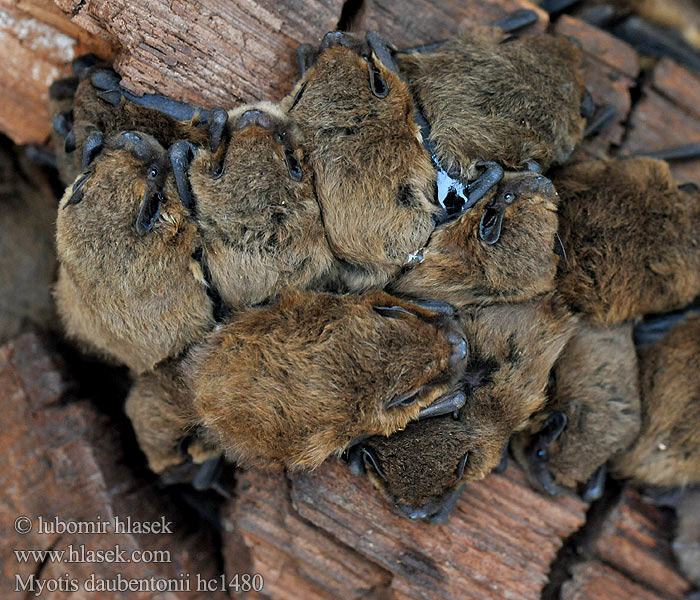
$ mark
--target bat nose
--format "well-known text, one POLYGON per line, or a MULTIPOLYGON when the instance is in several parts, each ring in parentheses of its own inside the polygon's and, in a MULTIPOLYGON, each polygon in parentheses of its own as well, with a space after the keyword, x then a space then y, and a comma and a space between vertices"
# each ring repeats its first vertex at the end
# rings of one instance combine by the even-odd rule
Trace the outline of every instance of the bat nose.
POLYGON ((138 133, 130 131, 129 131, 122 133, 122 137, 128 142, 134 144, 136 144, 142 141, 142 138, 138 133))
POLYGON ((242 113, 235 127, 240 130, 250 126, 256 125, 266 129, 272 129, 272 121, 269 115, 263 111, 258 109, 250 109, 242 113))
POLYGON ((520 185, 522 191, 534 193, 549 194, 553 192, 554 188, 550 179, 541 175, 537 175, 534 177, 530 177, 524 180, 520 185))

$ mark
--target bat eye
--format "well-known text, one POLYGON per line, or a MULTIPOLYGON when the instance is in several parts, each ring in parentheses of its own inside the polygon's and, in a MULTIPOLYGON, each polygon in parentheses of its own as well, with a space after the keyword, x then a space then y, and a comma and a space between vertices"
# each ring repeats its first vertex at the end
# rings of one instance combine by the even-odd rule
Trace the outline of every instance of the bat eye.
POLYGON ((515 195, 511 193, 506 193, 504 196, 504 200, 509 204, 513 202, 515 199, 515 195))
POLYGON ((538 448, 535 454, 536 458, 540 461, 547 461, 548 459, 548 451, 544 448, 538 448))
POLYGON ((153 165, 150 168, 148 175, 149 179, 153 180, 157 178, 159 173, 159 170, 157 166, 153 165))

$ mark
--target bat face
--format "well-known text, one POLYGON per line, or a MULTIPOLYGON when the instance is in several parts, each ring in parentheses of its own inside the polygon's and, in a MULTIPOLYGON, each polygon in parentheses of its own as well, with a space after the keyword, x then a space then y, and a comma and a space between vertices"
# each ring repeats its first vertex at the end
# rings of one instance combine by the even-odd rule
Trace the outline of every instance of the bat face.
POLYGON ((435 50, 427 53, 399 54, 397 60, 399 67, 431 126, 430 138, 444 167, 467 180, 474 179, 477 160, 496 161, 511 170, 522 170, 528 161, 535 161, 546 170, 550 165, 564 162, 582 138, 585 121, 581 114, 581 104, 584 93, 580 50, 568 39, 542 34, 510 38, 498 28, 480 27, 469 30, 460 38, 449 41, 435 50))
POLYGON ((389 497, 401 512, 412 518, 427 518, 442 523, 454 505, 458 492, 465 483, 482 479, 498 465, 509 436, 524 425, 529 417, 544 404, 546 386, 551 368, 571 334, 572 320, 560 300, 548 293, 534 302, 517 305, 499 305, 461 310, 460 317, 469 345, 469 358, 461 382, 467 400, 456 419, 449 415, 412 424, 402 431, 387 438, 374 438, 360 443, 365 452, 360 455, 373 480, 389 497))
POLYGON ((700 407, 697 400, 700 391, 697 377, 700 340, 700 317, 691 314, 684 320, 677 324, 659 341, 639 349, 639 380, 641 399, 642 422, 639 436, 627 450, 612 460, 611 467, 614 475, 657 486, 683 486, 700 481, 700 407))
POLYGON ((638 435, 640 424, 640 408, 637 359, 632 339, 632 325, 625 324, 612 328, 596 328, 580 322, 554 367, 548 390, 547 407, 532 418, 525 429, 511 437, 511 450, 535 488, 555 495, 559 485, 574 487, 585 484, 610 457, 626 448, 638 435))
POLYGON ((485 197, 456 220, 441 226, 435 231, 423 252, 422 261, 406 269, 390 287, 393 291, 413 297, 424 297, 430 294, 458 306, 488 302, 522 302, 554 289, 556 269, 560 258, 554 251, 558 225, 557 209, 558 199, 557 193, 549 180, 535 173, 508 173, 485 197))
POLYGON ((290 286, 303 289, 312 286, 320 287, 330 276, 332 256, 325 238, 321 213, 313 188, 314 176, 307 159, 307 152, 298 126, 276 105, 262 103, 233 111, 229 116, 221 144, 214 152, 206 148, 198 149, 189 168, 193 207, 204 241, 204 256, 213 280, 225 302, 234 309, 261 302, 275 296, 290 286))
POLYGON ((366 43, 342 32, 327 34, 314 64, 283 103, 302 129, 309 148, 309 161, 313 169, 317 194, 322 210, 328 240, 334 255, 343 261, 343 281, 349 291, 359 291, 373 287, 381 287, 426 241, 434 226, 433 217, 439 210, 432 200, 435 175, 430 159, 422 144, 418 128, 414 122, 412 98, 403 82, 366 48, 366 43))
POLYGON ((149 369, 165 358, 176 355, 212 326, 212 309, 200 267, 192 257, 199 243, 196 229, 180 200, 170 171, 167 152, 155 139, 145 133, 129 131, 107 137, 95 158, 68 189, 60 204, 57 219, 57 243, 60 271, 55 293, 57 305, 68 334, 87 346, 121 362, 138 372, 149 369))
POLYGON ((462 372, 467 353, 466 342, 458 322, 449 314, 399 300, 381 292, 370 292, 358 297, 305 293, 285 295, 279 303, 262 309, 252 309, 237 315, 221 329, 211 334, 203 347, 195 351, 191 369, 194 406, 203 427, 217 435, 219 446, 241 464, 265 467, 279 463, 291 467, 314 468, 333 453, 339 453, 355 439, 372 434, 387 435, 403 427, 437 399, 450 391, 462 372))
POLYGON ((700 193, 686 186, 677 187, 665 162, 647 158, 582 163, 561 169, 553 178, 560 196, 560 236, 568 258, 567 262, 560 264, 557 287, 572 308, 597 326, 609 326, 647 314, 660 313, 681 308, 693 300, 700 292, 700 248, 697 241, 696 228, 700 215, 700 193))

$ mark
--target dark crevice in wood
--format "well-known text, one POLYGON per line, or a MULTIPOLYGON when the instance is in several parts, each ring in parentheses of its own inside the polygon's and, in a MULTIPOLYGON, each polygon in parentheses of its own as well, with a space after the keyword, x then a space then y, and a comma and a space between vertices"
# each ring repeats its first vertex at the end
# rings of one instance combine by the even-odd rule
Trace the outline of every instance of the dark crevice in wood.
POLYGON ((630 108, 625 118, 621 123, 623 130, 623 134, 619 144, 615 144, 611 149, 611 155, 616 156, 619 154, 619 150, 625 146, 632 129, 631 123, 638 105, 643 99, 644 93, 647 83, 651 78, 651 72, 641 68, 638 76, 635 81, 634 85, 629 89, 630 99, 630 108))
POLYGON ((381 570, 385 575, 387 582, 380 588, 384 594, 376 595, 378 590, 376 586, 366 594, 370 597, 374 597, 381 598, 388 597, 390 590, 394 574, 386 569, 380 564, 376 562, 369 556, 348 545, 332 533, 320 527, 312 521, 301 515, 295 505, 293 494, 293 489, 294 483, 289 474, 288 470, 285 468, 284 478, 287 485, 287 495, 290 505, 294 511, 297 518, 311 529, 330 539, 341 548, 343 552, 351 553, 371 563, 381 570))
POLYGON ((591 504, 586 514, 586 520, 583 526, 567 538, 550 567, 549 581, 542 591, 541 600, 559 600, 561 587, 571 577, 571 570, 576 564, 588 560, 591 556, 590 549, 600 533, 604 520, 617 505, 623 488, 617 481, 607 479, 605 493, 601 499, 591 504))
POLYGON ((346 0, 343 6, 339 20, 336 26, 336 30, 347 31, 356 30, 365 7, 365 0, 346 0))

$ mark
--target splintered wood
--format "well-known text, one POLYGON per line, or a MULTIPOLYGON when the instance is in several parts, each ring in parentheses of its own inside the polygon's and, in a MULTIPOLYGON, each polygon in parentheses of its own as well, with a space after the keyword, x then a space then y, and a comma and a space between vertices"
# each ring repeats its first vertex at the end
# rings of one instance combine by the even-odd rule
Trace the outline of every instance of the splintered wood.
POLYGON ((371 591, 379 597, 406 598, 537 598, 547 581, 549 567, 564 539, 584 523, 586 505, 573 495, 566 494, 551 500, 531 490, 519 469, 512 467, 503 475, 494 475, 466 490, 447 523, 437 527, 424 522, 411 522, 395 513, 365 477, 353 477, 345 465, 331 459, 315 472, 272 476, 251 472, 240 475, 238 490, 239 498, 231 518, 252 554, 253 570, 266 573, 266 591, 273 598, 295 596, 300 588, 319 598, 359 597, 371 591))
MULTIPOLYGON (((150 475, 126 467, 125 454, 134 450, 126 448, 113 423, 85 400, 63 403, 71 384, 64 376, 61 365, 35 335, 25 335, 0 348, 0 407, 3 417, 0 446, 4 459, 0 474, 0 486, 3 490, 0 512, 3 534, 0 544, 1 566, 0 597, 11 597, 21 582, 20 590, 29 585, 38 590, 36 581, 77 580, 78 590, 52 594, 52 598, 95 598, 88 590, 91 574, 102 580, 178 579, 180 573, 215 578, 216 548, 212 534, 206 529, 197 526, 158 490, 150 475), (152 523, 164 519, 172 533, 128 534, 116 530, 115 516, 126 522, 152 523), (48 550, 65 551, 65 559, 19 560, 14 551, 48 550), (132 561, 91 561, 89 552, 108 552, 116 548, 137 559, 132 561), (76 533, 59 525, 78 522, 109 523, 106 532, 96 526, 95 533, 76 533), (138 560, 156 551, 166 551, 158 561, 138 560), (40 525, 39 518, 52 526, 40 525)), ((212 593, 185 594, 174 593, 167 598, 216 598, 212 593)), ((153 593, 134 593, 130 598, 153 599, 153 593)), ((36 595, 26 590, 27 598, 36 595)))

